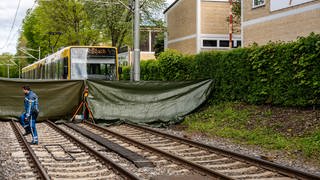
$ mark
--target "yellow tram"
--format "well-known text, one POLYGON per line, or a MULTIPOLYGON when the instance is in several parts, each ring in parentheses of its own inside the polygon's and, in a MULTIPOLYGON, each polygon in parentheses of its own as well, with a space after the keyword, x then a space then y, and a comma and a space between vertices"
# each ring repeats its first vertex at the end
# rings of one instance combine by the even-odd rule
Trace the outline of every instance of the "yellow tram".
POLYGON ((35 62, 23 68, 22 69, 22 78, 27 79, 94 79, 119 80, 118 63, 118 55, 117 48, 113 47, 101 46, 71 46, 62 49, 53 54, 50 55, 45 58, 35 62))

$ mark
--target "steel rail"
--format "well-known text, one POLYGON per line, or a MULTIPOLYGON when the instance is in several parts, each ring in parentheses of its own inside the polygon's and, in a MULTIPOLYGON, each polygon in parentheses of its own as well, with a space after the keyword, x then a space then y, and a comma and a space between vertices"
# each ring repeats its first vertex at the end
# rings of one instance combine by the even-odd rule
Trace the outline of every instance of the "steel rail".
POLYGON ((23 145, 27 150, 27 151, 35 165, 39 174, 41 178, 42 179, 46 180, 50 180, 50 178, 47 172, 43 166, 41 164, 39 160, 36 156, 35 152, 33 151, 31 147, 27 141, 23 136, 22 132, 19 129, 16 124, 12 119, 11 121, 11 125, 13 128, 17 137, 17 138, 21 140, 23 145))
POLYGON ((105 128, 89 122, 86 122, 84 123, 103 132, 105 132, 119 138, 130 142, 139 146, 147 149, 151 151, 157 152, 157 153, 165 156, 173 160, 177 161, 186 165, 197 170, 198 171, 218 179, 226 179, 230 180, 234 179, 218 172, 212 170, 197 164, 187 160, 171 154, 162 150, 158 149, 144 143, 140 142, 128 137, 122 135, 115 132, 109 130, 105 128))
POLYGON ((287 176, 296 178, 301 179, 307 179, 320 180, 320 176, 314 174, 308 173, 292 168, 288 167, 268 161, 241 154, 223 149, 201 143, 184 138, 162 132, 146 127, 133 124, 129 123, 131 124, 125 124, 131 127, 152 133, 155 133, 163 137, 164 137, 180 141, 181 142, 194 146, 199 147, 205 150, 208 150, 214 153, 220 153, 228 157, 230 157, 240 161, 244 160, 253 164, 259 167, 260 167, 283 174, 287 176))
POLYGON ((74 136, 67 132, 61 128, 57 126, 57 125, 50 121, 46 120, 45 122, 51 126, 53 128, 59 131, 61 134, 75 142, 77 144, 81 146, 89 152, 97 157, 102 161, 108 165, 126 178, 129 179, 136 180, 140 179, 134 174, 133 174, 120 166, 114 162, 110 159, 106 157, 80 140, 74 136))

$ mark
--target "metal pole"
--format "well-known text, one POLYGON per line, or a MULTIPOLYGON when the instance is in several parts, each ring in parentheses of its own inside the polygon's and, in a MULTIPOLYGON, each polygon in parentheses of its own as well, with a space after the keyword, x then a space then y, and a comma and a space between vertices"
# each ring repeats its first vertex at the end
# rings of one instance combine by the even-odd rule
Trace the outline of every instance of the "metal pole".
POLYGON ((8 76, 9 79, 10 77, 10 73, 9 66, 10 68, 9 64, 7 64, 7 68, 8 72, 7 70, 8 76))
POLYGON ((149 52, 152 52, 152 32, 153 31, 149 30, 149 52))
POLYGON ((19 80, 21 78, 20 69, 20 60, 18 60, 18 66, 19 76, 19 80))
POLYGON ((231 50, 233 43, 232 39, 233 27, 233 23, 232 8, 232 0, 229 0, 230 5, 229 20, 229 47, 231 50))
POLYGON ((140 5, 139 0, 135 0, 134 19, 134 55, 134 81, 140 81, 140 5))

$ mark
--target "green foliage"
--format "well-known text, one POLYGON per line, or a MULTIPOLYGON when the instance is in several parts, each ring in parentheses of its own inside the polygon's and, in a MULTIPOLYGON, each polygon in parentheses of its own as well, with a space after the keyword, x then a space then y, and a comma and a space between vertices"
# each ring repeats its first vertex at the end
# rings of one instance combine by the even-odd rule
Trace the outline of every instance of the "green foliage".
POLYGON ((233 13, 234 21, 236 21, 237 25, 238 24, 240 23, 241 15, 241 1, 239 0, 233 0, 232 13, 233 13))
POLYGON ((158 58, 161 53, 164 52, 164 33, 160 33, 156 36, 156 40, 154 45, 155 57, 158 58))
MULTIPOLYGON (((52 53, 51 47, 57 42, 56 46, 54 50, 55 52, 58 48, 73 45, 85 45, 96 44, 100 42, 99 35, 99 30, 93 29, 93 24, 89 21, 88 16, 84 10, 84 4, 78 1, 74 0, 59 0, 51 1, 39 0, 39 6, 36 7, 34 11, 30 12, 25 18, 23 22, 23 35, 27 41, 25 46, 28 48, 37 49, 41 46, 41 53, 42 57, 52 53), (49 32, 61 32, 62 34, 58 40, 58 35, 49 35, 49 32)), ((37 52, 30 52, 36 57, 38 56, 37 52)))
POLYGON ((188 80, 192 79, 192 75, 194 66, 193 67, 194 62, 193 57, 195 56, 184 56, 180 53, 178 51, 172 50, 168 50, 164 52, 159 55, 158 59, 159 63, 160 75, 161 80, 188 80))
POLYGON ((18 78, 19 76, 18 63, 21 63, 17 60, 13 61, 12 58, 14 56, 8 53, 2 53, 4 54, 0 55, 0 77, 3 77, 7 78, 8 76, 8 71, 9 73, 9 77, 12 78, 18 78), (9 72, 8 70, 9 67, 9 72))
POLYGON ((289 106, 305 106, 320 105, 320 34, 311 33, 308 37, 299 38, 296 42, 283 43, 283 42, 272 43, 262 46, 254 46, 247 48, 239 48, 229 51, 219 51, 203 52, 194 56, 185 55, 173 50, 166 51, 160 54, 157 61, 147 63, 140 66, 142 70, 141 75, 143 80, 188 80, 207 79, 209 78, 214 80, 214 88, 211 100, 214 103, 226 101, 236 101, 247 102, 253 104, 265 104, 289 106))
POLYGON ((120 80, 130 80, 130 76, 131 68, 130 66, 123 66, 122 69, 122 74, 120 74, 120 80))
POLYGON ((252 70, 252 77, 251 87, 248 93, 248 102, 255 103, 265 103, 277 105, 294 106, 301 106, 316 105, 320 104, 319 97, 319 92, 320 74, 319 70, 320 66, 319 62, 320 58, 320 53, 319 49, 320 43, 320 34, 311 34, 310 36, 298 39, 298 41, 289 43, 270 43, 264 46, 258 47, 255 46, 250 49, 254 50, 249 54, 249 59, 252 70))
POLYGON ((298 148, 303 150, 302 151, 308 156, 311 157, 314 155, 315 155, 318 157, 320 157, 320 130, 314 132, 309 135, 304 136, 306 137, 300 138, 298 138, 296 139, 298 146, 299 144, 298 148))
MULTIPOLYGON (((126 7, 133 8, 132 0, 122 0, 121 3, 115 1, 105 0, 101 0, 97 2, 93 1, 85 1, 85 12, 88 14, 89 20, 97 30, 99 30, 104 37, 104 40, 110 40, 112 46, 115 46, 119 48, 123 46, 123 44, 132 45, 132 38, 133 12, 126 7)), ((162 27, 162 21, 157 18, 157 12, 161 12, 164 10, 165 0, 147 0, 142 3, 140 7, 141 12, 141 24, 147 26, 153 26, 162 27)))
POLYGON ((232 51, 217 51, 205 52, 198 54, 195 58, 196 65, 195 70, 196 74, 195 75, 196 79, 205 79, 209 78, 214 80, 214 86, 215 86, 212 99, 214 102, 225 101, 232 101, 237 100, 242 101, 246 101, 247 92, 250 84, 250 80, 251 76, 250 71, 250 65, 248 62, 248 55, 251 51, 248 49, 236 49, 232 51))
MULTIPOLYGON (((51 47, 57 40, 57 44, 54 50, 55 51, 59 48, 74 45, 100 45, 98 44, 110 45, 120 47, 124 44, 132 44, 132 12, 124 6, 132 7, 132 0, 125 0, 121 1, 126 5, 113 1, 107 0, 92 1, 66 0, 56 0, 52 1, 44 0, 38 0, 38 5, 33 11, 28 13, 23 22, 23 33, 18 41, 26 40, 26 43, 19 42, 18 48, 25 47, 35 49, 41 48, 41 54, 42 58, 52 53, 51 47), (63 32, 60 38, 56 35, 49 36, 48 32, 63 32)), ((141 5, 141 23, 146 26, 153 26, 162 27, 162 23, 156 15, 156 12, 162 12, 165 4, 165 0, 145 0, 141 5)), ((31 52, 33 56, 38 57, 37 52, 31 52)), ((30 58, 29 63, 35 60, 31 59, 30 58)))
POLYGON ((148 60, 146 61, 142 61, 140 65, 141 69, 141 79, 146 80, 161 80, 160 74, 159 63, 158 61, 152 60, 148 60))
MULTIPOLYGON (((313 158, 320 160, 320 130, 314 130, 302 137, 298 136, 289 137, 278 131, 272 128, 259 123, 260 120, 252 114, 251 110, 239 103, 221 103, 219 104, 210 106, 204 110, 193 114, 186 117, 183 124, 189 132, 194 133, 200 132, 212 136, 217 136, 227 138, 231 138, 232 140, 240 143, 256 145, 269 149, 279 149, 288 151, 290 153, 301 152, 303 156, 313 158), (251 118, 254 118, 255 125, 253 126, 249 124, 251 118)), ((272 121, 270 116, 270 119, 265 121, 272 121)))

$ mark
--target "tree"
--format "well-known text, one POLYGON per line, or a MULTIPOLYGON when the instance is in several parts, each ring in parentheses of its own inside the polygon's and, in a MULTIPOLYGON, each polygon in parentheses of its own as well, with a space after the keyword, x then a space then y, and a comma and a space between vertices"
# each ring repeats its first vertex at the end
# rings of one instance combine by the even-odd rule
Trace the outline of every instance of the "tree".
MULTIPOLYGON (((63 32, 57 44, 56 47, 61 47, 73 45, 96 45, 100 44, 109 45, 120 47, 124 44, 130 45, 132 41, 132 19, 133 17, 130 8, 132 9, 132 0, 121 0, 129 9, 125 8, 118 0, 101 0, 97 1, 85 0, 38 0, 38 6, 31 12, 29 11, 23 22, 23 35, 27 41, 26 46, 27 48, 36 49, 41 48, 41 52, 42 58, 51 53, 51 49, 49 46, 49 37, 51 46, 56 41, 58 36, 51 36, 47 33, 52 32, 63 32)), ((141 15, 142 25, 152 25, 157 26, 163 24, 159 17, 159 13, 165 8, 165 0, 144 0, 141 4, 142 17, 141 15)), ((30 52, 32 55, 37 56, 37 52, 30 52)))
POLYGON ((239 0, 233 0, 233 4, 232 9, 233 16, 236 24, 240 24, 241 20, 241 1, 239 0))
MULTIPOLYGON (((232 10, 233 26, 234 24, 233 29, 233 31, 236 32, 240 32, 241 30, 240 31, 241 21, 241 1, 239 0, 232 0, 232 10)), ((226 21, 228 22, 230 21, 229 17, 230 16, 226 17, 226 21)))
MULTIPOLYGON (((51 53, 51 47, 49 47, 49 41, 51 41, 50 46, 54 44, 57 39, 57 36, 51 36, 47 33, 52 32, 63 32, 57 43, 56 47, 60 47, 72 45, 87 45, 98 44, 99 32, 93 28, 92 24, 88 20, 83 4, 77 0, 57 0, 51 1, 39 0, 39 4, 34 11, 28 13, 24 20, 23 25, 23 35, 27 38, 27 43, 26 45, 28 48, 37 49, 40 45, 42 53, 41 53, 43 58, 46 55, 51 53)), ((36 55, 35 51, 32 55, 36 55)))
POLYGON ((8 77, 8 67, 9 69, 10 75, 9 73, 10 78, 17 78, 18 76, 18 68, 14 62, 12 60, 13 55, 9 53, 2 53, 4 54, 0 55, 0 77, 8 77))
MULTIPOLYGON (((89 1, 85 1, 85 9, 89 16, 91 21, 94 25, 97 28, 104 34, 104 38, 111 41, 111 45, 120 48, 123 44, 127 44, 132 45, 133 11, 133 0, 120 0, 125 4, 121 4, 119 0, 101 0, 97 2, 89 1)), ((142 25, 149 25, 157 26, 162 24, 159 18, 159 12, 162 12, 165 7, 165 0, 143 0, 140 7, 142 13, 141 15, 142 25)))

